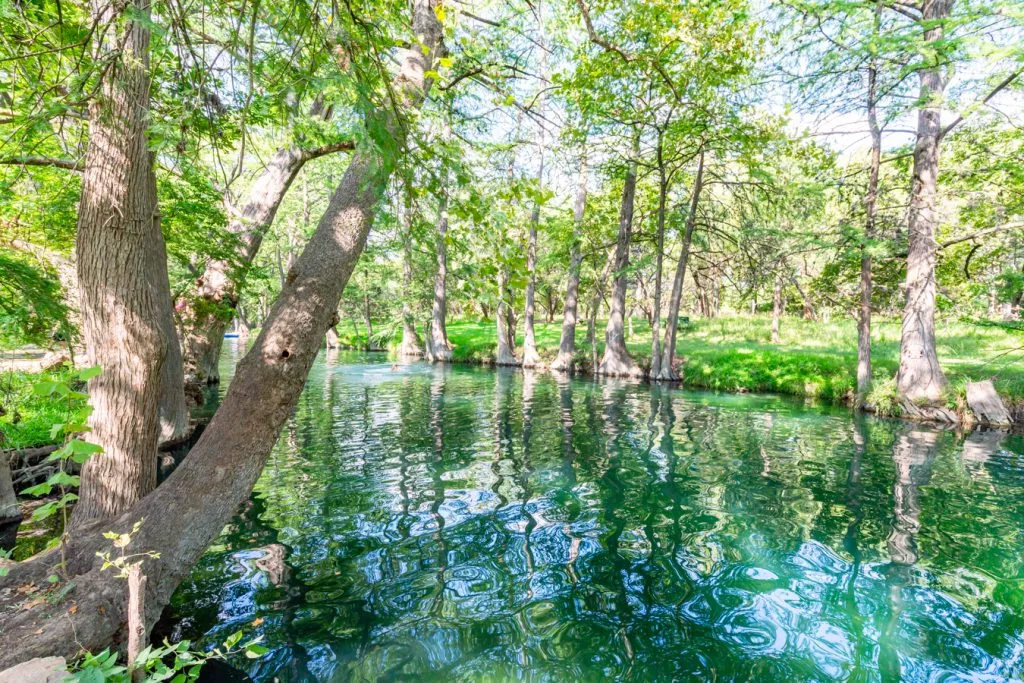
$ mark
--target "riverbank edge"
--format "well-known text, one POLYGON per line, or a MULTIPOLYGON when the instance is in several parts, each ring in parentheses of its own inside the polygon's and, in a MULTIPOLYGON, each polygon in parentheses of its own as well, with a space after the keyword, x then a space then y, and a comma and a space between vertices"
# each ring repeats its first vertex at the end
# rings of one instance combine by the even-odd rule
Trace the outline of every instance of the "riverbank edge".
MULTIPOLYGON (((340 343, 326 351, 343 351, 386 354, 388 358, 401 363, 412 361, 441 364, 468 365, 483 367, 510 367, 566 376, 579 376, 594 379, 620 379, 654 385, 672 386, 685 389, 720 392, 730 394, 757 393, 817 401, 836 406, 845 406, 855 413, 854 397, 851 393, 838 398, 819 397, 774 390, 733 390, 687 383, 685 377, 685 368, 681 368, 679 380, 654 380, 649 377, 649 371, 644 369, 641 375, 629 375, 621 376, 595 373, 589 364, 583 365, 574 362, 572 371, 551 370, 546 362, 525 368, 522 364, 498 364, 495 359, 473 358, 455 358, 445 361, 429 361, 421 355, 401 357, 395 348, 381 349, 340 343)), ((1024 400, 1015 400, 997 394, 1008 412, 1010 419, 1008 423, 990 423, 978 418, 968 405, 963 397, 958 395, 955 407, 939 406, 916 411, 916 415, 907 414, 903 409, 897 414, 878 410, 876 406, 866 405, 861 411, 885 418, 899 419, 908 422, 971 429, 979 427, 1024 431, 1024 400)))

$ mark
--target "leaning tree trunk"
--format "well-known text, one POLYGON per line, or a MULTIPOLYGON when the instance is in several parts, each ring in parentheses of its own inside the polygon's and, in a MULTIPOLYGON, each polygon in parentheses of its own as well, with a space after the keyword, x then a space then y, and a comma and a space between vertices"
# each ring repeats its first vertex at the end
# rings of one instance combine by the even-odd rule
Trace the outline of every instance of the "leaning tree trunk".
POLYGON ((189 408, 186 400, 182 354, 174 318, 174 305, 168 276, 166 249, 158 209, 155 176, 150 181, 154 211, 153 239, 150 246, 151 262, 146 271, 151 280, 161 330, 167 341, 167 352, 161 368, 158 408, 158 442, 163 443, 180 439, 185 436, 189 426, 189 408))
POLYGON ((642 371, 629 354, 625 346, 624 325, 625 302, 628 278, 629 250, 633 218, 636 183, 636 161, 638 141, 638 137, 633 150, 634 157, 630 162, 625 179, 620 214, 620 220, 615 255, 615 276, 608 322, 606 328, 604 354, 596 374, 614 376, 641 376, 642 371))
POLYGON ((578 295, 582 255, 581 245, 587 193, 587 159, 584 139, 580 162, 580 168, 574 207, 574 229, 572 239, 568 277, 563 315, 563 322, 558 355, 549 367, 553 370, 571 372, 573 368, 576 328, 578 317, 578 295))
MULTIPOLYGON (((281 292, 250 352, 241 360, 223 403, 190 454, 161 486, 115 521, 91 526, 69 540, 64 571, 72 578, 50 602, 11 589, 31 581, 44 585, 58 557, 53 553, 13 566, 0 585, 0 669, 35 656, 54 655, 76 656, 83 648, 96 652, 125 635, 126 605, 121 581, 109 571, 103 573, 96 551, 111 549, 101 532, 132 533, 125 554, 158 553, 144 557, 146 626, 155 622, 174 590, 252 490, 285 421, 293 411, 347 281, 365 244, 375 207, 387 183, 394 161, 369 150, 356 153, 312 238, 293 269, 294 276, 281 292)), ((430 82, 423 76, 444 53, 442 30, 429 0, 414 0, 414 34, 421 42, 400 51, 401 65, 395 83, 400 111, 420 106, 430 82)), ((404 129, 391 109, 373 113, 401 143, 404 129)))
MULTIPOLYGON (((919 70, 921 106, 918 117, 917 140, 913 155, 913 173, 908 224, 908 246, 905 308, 903 318, 897 385, 905 411, 913 414, 925 406, 940 404, 948 383, 937 359, 935 332, 936 285, 935 272, 937 246, 935 233, 938 220, 937 191, 941 129, 941 100, 945 85, 944 75, 945 65, 934 64, 919 70)), ((942 19, 949 16, 953 0, 924 0, 922 21, 928 25, 923 36, 926 44, 933 45, 943 38, 942 19)))
MULTIPOLYGON (((864 200, 865 208, 865 232, 860 261, 860 301, 858 321, 858 354, 856 395, 855 408, 860 409, 864 405, 871 386, 872 371, 871 362, 871 318, 872 280, 872 258, 869 250, 870 241, 874 239, 881 153, 881 131, 877 116, 877 66, 873 58, 868 69, 867 115, 871 137, 871 151, 869 169, 868 185, 864 200)), ((876 8, 875 21, 875 34, 878 31, 882 6, 880 2, 876 8)))
POLYGON ((535 334, 535 307, 538 225, 540 217, 541 203, 540 193, 543 189, 545 162, 544 94, 547 84, 547 48, 545 38, 543 15, 543 5, 541 0, 537 0, 535 8, 538 21, 539 77, 542 87, 535 100, 540 122, 538 130, 537 145, 538 162, 537 189, 538 195, 535 199, 530 220, 527 256, 528 281, 525 296, 524 341, 522 366, 527 367, 537 367, 544 364, 537 349, 535 334))
POLYGON ((218 366, 224 335, 235 313, 238 292, 287 191, 307 161, 338 151, 354 149, 352 141, 342 141, 311 150, 288 147, 278 149, 249 191, 240 211, 234 214, 227 226, 227 231, 237 238, 237 250, 232 259, 216 259, 210 262, 196 283, 196 289, 182 314, 184 331, 183 338, 185 372, 189 380, 211 384, 219 382, 218 366))
POLYGON ((698 157, 698 166, 691 196, 680 255, 674 277, 665 332, 659 373, 651 375, 656 379, 666 381, 678 381, 680 377, 674 366, 682 290, 692 241, 700 195, 703 189, 704 153, 703 148, 698 157))
POLYGON ((93 22, 103 28, 98 51, 112 61, 90 106, 90 131, 78 218, 76 250, 84 338, 89 365, 101 366, 102 374, 89 381, 88 391, 93 410, 89 420, 89 440, 104 448, 85 463, 81 475, 80 497, 71 520, 74 526, 120 514, 143 498, 156 484, 157 411, 161 371, 168 341, 161 328, 161 314, 148 271, 161 266, 152 258, 159 229, 154 198, 152 159, 147 143, 150 90, 149 65, 150 41, 148 0, 139 0, 124 9, 126 17, 119 17, 114 5, 96 0, 92 7, 93 22))
POLYGON ((655 264, 655 278, 651 319, 651 360, 650 377, 656 378, 661 375, 662 354, 661 339, 661 319, 662 279, 664 248, 664 239, 668 182, 664 160, 662 135, 659 130, 657 149, 657 158, 659 181, 659 190, 657 214, 657 226, 655 264))
POLYGON ((435 276, 431 319, 427 335, 428 360, 435 362, 450 362, 453 357, 446 331, 446 310, 447 250, 446 237, 448 226, 448 197, 446 192, 442 191, 439 201, 439 210, 435 251, 437 268, 435 276))
POLYGON ((503 264, 498 267, 498 293, 499 297, 496 314, 497 344, 496 361, 497 365, 521 365, 514 352, 514 329, 510 324, 510 308, 507 267, 503 264))

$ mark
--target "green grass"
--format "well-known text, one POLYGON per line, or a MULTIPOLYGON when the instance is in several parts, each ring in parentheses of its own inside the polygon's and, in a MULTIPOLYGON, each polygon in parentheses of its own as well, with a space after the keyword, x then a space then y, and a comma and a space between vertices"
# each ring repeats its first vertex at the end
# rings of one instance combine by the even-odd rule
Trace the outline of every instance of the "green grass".
MULTIPOLYGON (((782 320, 780 345, 770 344, 770 316, 762 315, 695 319, 680 328, 676 354, 683 359, 684 385, 735 392, 771 392, 839 401, 849 399, 855 388, 856 354, 856 326, 853 320, 836 320, 826 323, 787 317, 782 320)), ((943 320, 938 322, 938 354, 954 391, 961 391, 965 381, 992 378, 999 392, 1013 401, 1024 400, 1024 333, 995 326, 943 320)), ((488 362, 493 359, 496 345, 493 321, 455 321, 447 325, 455 362, 488 362)), ((876 380, 892 379, 898 368, 900 321, 877 320, 873 330, 873 364, 876 380)), ((627 345, 638 362, 645 367, 650 363, 650 335, 647 323, 635 318, 632 336, 628 336, 627 345)), ((537 324, 537 341, 542 356, 549 361, 556 356, 559 339, 560 323, 537 324)), ((341 340, 354 347, 364 346, 366 337, 350 327, 341 340)), ((580 325, 577 336, 577 358, 585 362, 590 350, 583 348, 585 328, 580 325)), ((598 354, 603 351, 603 322, 598 329, 598 354)), ((522 344, 522 329, 516 341, 522 344)))
POLYGON ((67 400, 49 396, 39 396, 33 392, 33 386, 42 381, 58 381, 69 384, 77 384, 73 371, 63 369, 35 374, 11 371, 0 372, 0 439, 0 449, 18 449, 46 445, 54 442, 50 435, 53 424, 67 422, 68 405, 67 400))

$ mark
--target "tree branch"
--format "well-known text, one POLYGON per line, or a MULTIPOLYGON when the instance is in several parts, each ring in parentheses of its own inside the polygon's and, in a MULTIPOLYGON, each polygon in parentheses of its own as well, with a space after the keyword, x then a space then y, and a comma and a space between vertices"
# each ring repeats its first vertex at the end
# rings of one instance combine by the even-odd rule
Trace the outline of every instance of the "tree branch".
POLYGON ((303 160, 307 161, 341 151, 352 151, 356 148, 353 140, 344 140, 333 143, 330 143, 317 148, 309 149, 303 149, 301 153, 303 160))
POLYGON ((84 163, 76 160, 36 156, 17 155, 0 158, 0 164, 7 165, 35 166, 44 167, 54 167, 79 172, 84 171, 84 163))
MULTIPOLYGON (((981 101, 978 105, 985 105, 997 94, 1008 86, 1021 75, 1022 71, 1018 70, 1010 75, 994 87, 981 101)), ((939 136, 940 140, 944 138, 952 129, 963 121, 966 115, 959 114, 956 119, 941 130, 939 136)))
POLYGON ((619 47, 602 38, 596 31, 594 27, 588 10, 583 0, 577 0, 577 4, 579 8, 585 24, 590 40, 607 51, 612 52, 620 56, 625 62, 632 62, 635 58, 619 47))

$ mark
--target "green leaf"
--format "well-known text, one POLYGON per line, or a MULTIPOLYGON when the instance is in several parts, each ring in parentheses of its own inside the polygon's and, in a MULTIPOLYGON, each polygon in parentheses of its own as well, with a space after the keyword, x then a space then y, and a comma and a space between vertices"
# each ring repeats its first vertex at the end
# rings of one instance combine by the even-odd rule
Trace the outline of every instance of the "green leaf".
POLYGON ((256 659, 264 655, 270 651, 268 647, 260 645, 249 645, 245 651, 245 656, 250 659, 256 659))
POLYGON ((85 368, 79 371, 78 376, 81 381, 87 381, 102 374, 102 368, 99 366, 92 366, 94 367, 85 368))

